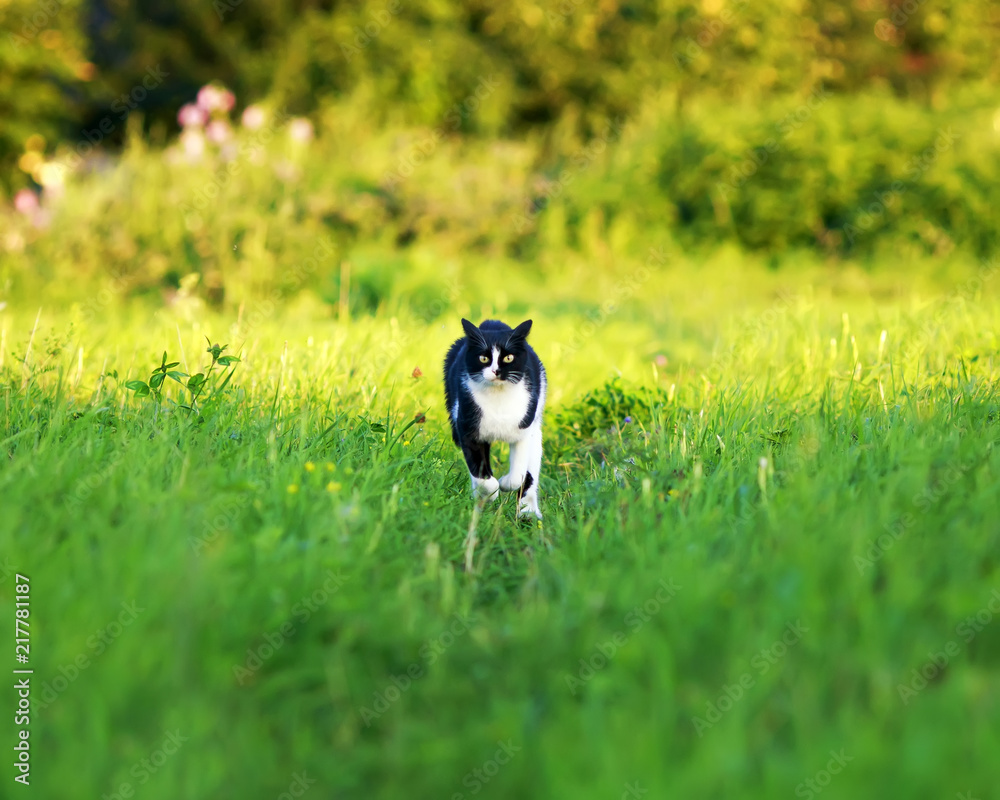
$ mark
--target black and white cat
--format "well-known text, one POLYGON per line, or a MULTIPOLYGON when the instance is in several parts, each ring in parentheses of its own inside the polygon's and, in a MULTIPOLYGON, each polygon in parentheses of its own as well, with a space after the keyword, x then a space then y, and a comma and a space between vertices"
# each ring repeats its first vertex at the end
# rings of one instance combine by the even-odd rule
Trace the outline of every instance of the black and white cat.
POLYGON ((485 320, 478 328, 466 319, 461 319, 466 336, 453 344, 447 354, 444 366, 446 404, 455 443, 461 448, 470 472, 474 497, 497 499, 499 490, 519 492, 518 515, 533 514, 539 519, 538 491, 542 454, 542 419, 546 390, 546 373, 538 357, 526 340, 533 321, 528 320, 513 328, 497 320, 485 320), (496 440, 510 444, 510 465, 508 473, 498 479, 493 477, 490 462, 490 444, 496 440))

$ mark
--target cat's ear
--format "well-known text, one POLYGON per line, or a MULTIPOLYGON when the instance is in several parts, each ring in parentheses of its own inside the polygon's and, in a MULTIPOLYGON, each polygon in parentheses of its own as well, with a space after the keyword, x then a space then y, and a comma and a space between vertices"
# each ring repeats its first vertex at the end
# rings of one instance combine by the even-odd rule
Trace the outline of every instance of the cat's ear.
POLYGON ((518 325, 512 332, 511 339, 525 340, 529 334, 532 324, 532 320, 529 319, 518 325))
POLYGON ((464 317, 461 321, 464 330, 468 339, 478 343, 485 344, 485 340, 480 331, 476 326, 464 317))

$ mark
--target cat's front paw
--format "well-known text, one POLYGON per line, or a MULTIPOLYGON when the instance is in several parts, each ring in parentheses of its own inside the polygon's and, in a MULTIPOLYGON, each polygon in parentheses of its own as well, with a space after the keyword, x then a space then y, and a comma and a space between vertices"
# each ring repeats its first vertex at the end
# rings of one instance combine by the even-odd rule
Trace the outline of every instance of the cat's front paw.
POLYGON ((509 473, 499 478, 498 484, 501 491, 508 492, 519 491, 523 485, 525 477, 524 474, 516 475, 518 474, 509 473))
POLYGON ((491 477, 486 479, 472 479, 472 487, 473 497, 478 500, 497 499, 499 496, 500 484, 496 478, 491 477))
POLYGON ((521 517, 530 515, 534 515, 539 520, 543 519, 539 508, 537 496, 526 494, 520 500, 518 510, 518 516, 521 517))

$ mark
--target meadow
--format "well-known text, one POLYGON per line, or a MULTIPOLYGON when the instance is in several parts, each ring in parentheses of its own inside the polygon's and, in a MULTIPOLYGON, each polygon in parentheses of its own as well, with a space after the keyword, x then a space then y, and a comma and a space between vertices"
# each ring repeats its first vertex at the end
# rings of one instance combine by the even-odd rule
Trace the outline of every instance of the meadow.
POLYGON ((544 277, 509 262, 474 289, 477 264, 460 287, 415 314, 404 295, 369 314, 345 314, 316 301, 215 310, 181 292, 170 304, 110 303, 86 315, 90 294, 71 305, 19 302, 0 311, 3 342, 2 609, 12 614, 16 572, 30 578, 33 692, 31 797, 403 797, 988 797, 997 782, 1000 640, 996 359, 999 264, 953 258, 944 279, 913 280, 907 263, 872 272, 857 265, 798 263, 792 272, 725 248, 696 262, 655 250, 600 276, 572 262, 544 277), (440 363, 464 316, 536 320, 531 337, 550 374, 541 523, 516 521, 511 498, 475 513, 461 456, 451 443, 441 395, 440 363))
MULTIPOLYGON (((805 94, 737 104, 665 93, 623 121, 609 116, 587 137, 558 120, 546 132, 480 139, 377 117, 362 99, 318 109, 311 121, 262 104, 231 120, 232 95, 177 132, 130 116, 121 152, 18 137, 18 168, 34 181, 0 204, 0 611, 7 620, 30 589, 31 795, 43 798, 559 798, 988 797, 998 783, 1000 735, 1000 458, 996 452, 1000 270, 993 223, 999 124, 993 87, 978 84, 925 107, 878 90, 856 95, 805 94), (444 416, 441 363, 462 319, 534 320, 530 340, 549 372, 540 521, 516 520, 513 498, 477 509, 444 416)), ((489 101, 458 115, 463 126, 491 118, 489 101)))

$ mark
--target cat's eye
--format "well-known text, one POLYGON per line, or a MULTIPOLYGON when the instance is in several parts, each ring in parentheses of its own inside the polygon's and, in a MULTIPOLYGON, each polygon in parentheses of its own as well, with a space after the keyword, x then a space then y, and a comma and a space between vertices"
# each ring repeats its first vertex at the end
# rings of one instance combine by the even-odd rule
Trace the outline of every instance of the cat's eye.
POLYGON ((481 363, 486 364, 490 363, 490 360, 488 356, 482 355, 479 358, 479 359, 481 363))
POLYGON ((514 355, 512 354, 508 354, 503 358, 503 362, 506 363, 511 363, 514 359, 514 355))

